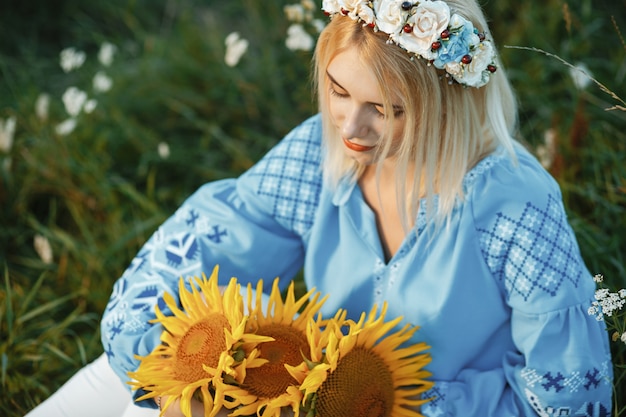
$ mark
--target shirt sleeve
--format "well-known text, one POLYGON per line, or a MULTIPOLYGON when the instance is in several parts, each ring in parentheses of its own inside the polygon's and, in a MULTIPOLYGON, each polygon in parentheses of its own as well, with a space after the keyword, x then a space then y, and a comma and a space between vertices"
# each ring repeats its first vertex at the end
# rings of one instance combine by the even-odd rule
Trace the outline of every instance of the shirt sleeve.
MULTIPOLYGON (((113 369, 124 382, 129 380, 127 373, 136 370, 139 364, 134 355, 146 356, 159 344, 162 326, 149 323, 154 317, 155 305, 168 312, 162 298, 164 291, 176 295, 178 280, 182 277, 209 275, 218 264, 220 281, 226 284, 233 275, 242 283, 263 279, 268 291, 275 277, 281 277, 282 287, 302 268, 304 253, 302 238, 309 230, 317 207, 321 185, 320 152, 321 131, 319 117, 315 116, 298 126, 253 167, 237 179, 222 180, 206 184, 189 197, 169 219, 164 222, 148 240, 116 283, 101 322, 101 335, 103 346, 113 369)), ((138 390, 133 397, 138 398, 144 393, 138 390)), ((146 401, 142 406, 152 406, 151 401, 146 401)))
POLYGON ((511 312, 511 335, 516 348, 506 353, 501 368, 485 371, 465 369, 452 381, 437 381, 430 394, 436 398, 422 409, 425 416, 571 416, 610 417, 612 404, 612 366, 605 324, 587 313, 594 296, 595 284, 581 257, 574 233, 568 224, 558 184, 536 162, 529 154, 521 151, 518 163, 492 169, 474 189, 471 201, 478 241, 483 257, 511 312))

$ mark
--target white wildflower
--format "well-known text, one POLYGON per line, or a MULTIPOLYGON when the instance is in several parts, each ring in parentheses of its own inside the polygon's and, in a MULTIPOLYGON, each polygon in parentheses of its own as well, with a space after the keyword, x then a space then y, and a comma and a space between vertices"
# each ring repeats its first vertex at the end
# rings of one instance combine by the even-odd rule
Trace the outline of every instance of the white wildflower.
POLYGON ((596 274, 593 278, 594 282, 599 283, 603 282, 603 275, 601 274, 596 274))
POLYGON ((75 118, 69 118, 64 121, 58 125, 57 125, 55 129, 56 133, 62 136, 65 136, 71 133, 75 128, 77 123, 75 118))
POLYGON ((588 67, 583 63, 579 63, 574 67, 570 67, 569 72, 574 84, 577 89, 582 90, 586 88, 591 82, 591 73, 588 67))
POLYGON ((555 130, 551 128, 544 132, 544 144, 538 146, 536 152, 538 157, 541 164, 544 168, 548 169, 553 165, 554 161, 557 151, 557 135, 555 130))
POLYGON ((64 72, 68 73, 73 70, 81 67, 85 61, 86 57, 85 52, 79 51, 72 47, 65 49, 61 51, 60 56, 60 65, 64 72))
POLYGON ((612 316, 615 311, 621 310, 626 301, 620 297, 618 293, 613 293, 609 292, 606 297, 598 301, 600 305, 602 311, 604 315, 608 316, 612 316))
POLYGON ((87 100, 87 94, 81 90, 76 87, 72 86, 67 89, 62 96, 62 100, 64 104, 66 110, 69 115, 73 117, 77 116, 82 110, 84 105, 87 100))
POLYGON ((167 159, 170 155, 170 150, 169 145, 165 142, 160 142, 158 146, 158 152, 159 156, 163 159, 167 159))
POLYGON ((294 51, 299 50, 310 51, 313 47, 314 41, 312 36, 307 33, 302 25, 297 23, 290 26, 287 31, 287 35, 286 44, 287 48, 294 51))
POLYGON ((226 65, 230 67, 236 66, 247 49, 249 44, 248 40, 241 38, 238 32, 233 32, 226 37, 225 42, 226 47, 225 60, 226 65))
POLYGON ((94 76, 92 81, 93 87, 96 92, 105 92, 109 91, 112 87, 113 83, 112 79, 103 71, 98 71, 94 76))
POLYGON ((303 5, 299 4, 288 5, 284 6, 284 10, 287 20, 293 22, 301 22, 305 21, 305 10, 303 5))
POLYGON ((600 305, 597 301, 593 301, 591 306, 590 306, 588 310, 588 314, 595 317, 597 321, 603 321, 604 317, 600 305))
POLYGON ((92 113, 95 109, 97 105, 97 100, 93 99, 91 99, 86 101, 84 106, 83 107, 84 112, 87 114, 88 114, 92 113))
POLYGON ((16 119, 13 115, 4 121, 0 118, 0 151, 6 153, 10 151, 12 147, 16 125, 16 119))
POLYGON ((301 0, 301 4, 304 8, 305 9, 309 11, 312 11, 316 9, 317 5, 313 0, 301 0))
POLYGON ((595 291, 595 295, 594 296, 596 300, 600 301, 606 298, 609 294, 609 290, 606 288, 600 288, 595 291))
POLYGON ((313 19, 311 22, 311 23, 313 27, 316 31, 317 33, 321 33, 324 28, 326 27, 326 22, 320 19, 313 19))
POLYGON ((618 292, 619 296, 622 298, 626 298, 626 289, 620 289, 618 292))
POLYGON ((625 332, 620 336, 620 340, 624 343, 626 343, 626 332, 625 332))
POLYGON ((35 250, 41 259, 44 263, 48 264, 52 263, 53 259, 53 254, 51 246, 48 239, 44 236, 37 234, 34 238, 34 246, 35 250))
POLYGON ((49 94, 41 93, 37 98, 35 104, 35 113, 38 118, 42 121, 46 121, 48 117, 49 111, 50 98, 49 94))
POLYGON ((117 51, 117 47, 109 42, 104 42, 101 46, 98 55, 98 59, 101 64, 108 67, 112 64, 115 52, 117 51))

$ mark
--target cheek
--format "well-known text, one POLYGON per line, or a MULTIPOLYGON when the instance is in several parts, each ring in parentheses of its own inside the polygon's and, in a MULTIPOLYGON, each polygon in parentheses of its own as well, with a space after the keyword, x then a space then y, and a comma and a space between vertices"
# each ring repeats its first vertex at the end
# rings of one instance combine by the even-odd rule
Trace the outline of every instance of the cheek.
POLYGON ((340 102, 335 98, 334 97, 330 97, 328 101, 328 109, 331 119, 337 123, 343 119, 345 111, 343 110, 340 102))
POLYGON ((398 125, 394 126, 393 132, 393 136, 391 149, 393 154, 399 148, 403 139, 404 129, 404 123, 400 122, 398 125))
POLYGON ((398 123, 398 125, 394 127, 393 138, 394 136, 394 142, 399 142, 401 141, 404 134, 404 123, 402 122, 400 123, 398 123))

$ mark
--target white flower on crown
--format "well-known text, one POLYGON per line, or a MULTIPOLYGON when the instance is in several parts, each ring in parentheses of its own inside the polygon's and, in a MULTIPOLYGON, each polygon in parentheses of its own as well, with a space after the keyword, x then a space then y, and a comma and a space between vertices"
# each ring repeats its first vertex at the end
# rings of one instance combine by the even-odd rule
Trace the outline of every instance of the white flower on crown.
POLYGON ((353 19, 361 19, 364 23, 368 24, 374 22, 374 16, 373 12, 370 7, 367 0, 342 0, 340 3, 342 9, 346 11, 348 16, 353 19))
MULTIPOLYGON (((456 80, 461 83, 469 86, 478 87, 485 85, 490 80, 490 73, 487 69, 493 60, 494 53, 493 44, 489 41, 484 41, 479 44, 473 52, 471 64, 463 65, 463 69, 460 75, 453 75, 456 80)), ((446 64, 446 70, 451 73, 448 69, 448 64, 446 64)))
POLYGON ((374 12, 376 16, 376 24, 379 30, 388 34, 392 40, 397 41, 398 36, 401 32, 404 25, 404 15, 406 14, 401 7, 403 0, 392 0, 388 1, 380 1, 374 4, 375 9, 374 12))
POLYGON ((416 9, 415 14, 411 15, 406 23, 412 27, 412 32, 401 31, 399 36, 398 41, 404 48, 410 52, 415 53, 427 59, 434 59, 436 55, 431 49, 433 42, 437 41, 443 31, 448 27, 450 20, 450 8, 442 1, 423 1, 416 9))
POLYGON ((327 12, 325 13, 332 14, 341 13, 342 5, 339 0, 323 0, 322 7, 322 9, 327 12))
POLYGON ((450 20, 449 25, 450 29, 455 30, 460 28, 464 25, 466 21, 464 18, 457 14, 453 14, 450 18, 450 20))
POLYGON ((373 10, 369 4, 371 2, 364 0, 344 0, 346 8, 349 10, 354 9, 354 14, 360 18, 363 23, 369 25, 374 24, 376 18, 373 10))
POLYGON ((444 67, 445 71, 450 75, 456 80, 458 81, 463 79, 463 73, 464 69, 463 64, 462 66, 460 62, 455 61, 451 61, 451 62, 446 63, 444 67))

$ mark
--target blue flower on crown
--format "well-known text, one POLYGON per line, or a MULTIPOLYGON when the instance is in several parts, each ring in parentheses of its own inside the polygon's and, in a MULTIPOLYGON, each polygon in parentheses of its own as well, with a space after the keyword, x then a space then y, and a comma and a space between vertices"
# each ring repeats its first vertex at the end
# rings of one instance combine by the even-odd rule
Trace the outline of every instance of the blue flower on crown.
POLYGON ((464 56, 470 54, 472 48, 475 43, 475 35, 473 26, 470 21, 465 21, 461 27, 450 32, 450 37, 446 40, 442 40, 442 45, 438 52, 437 57, 432 64, 439 69, 443 69, 447 63, 454 62, 460 62, 464 56))

